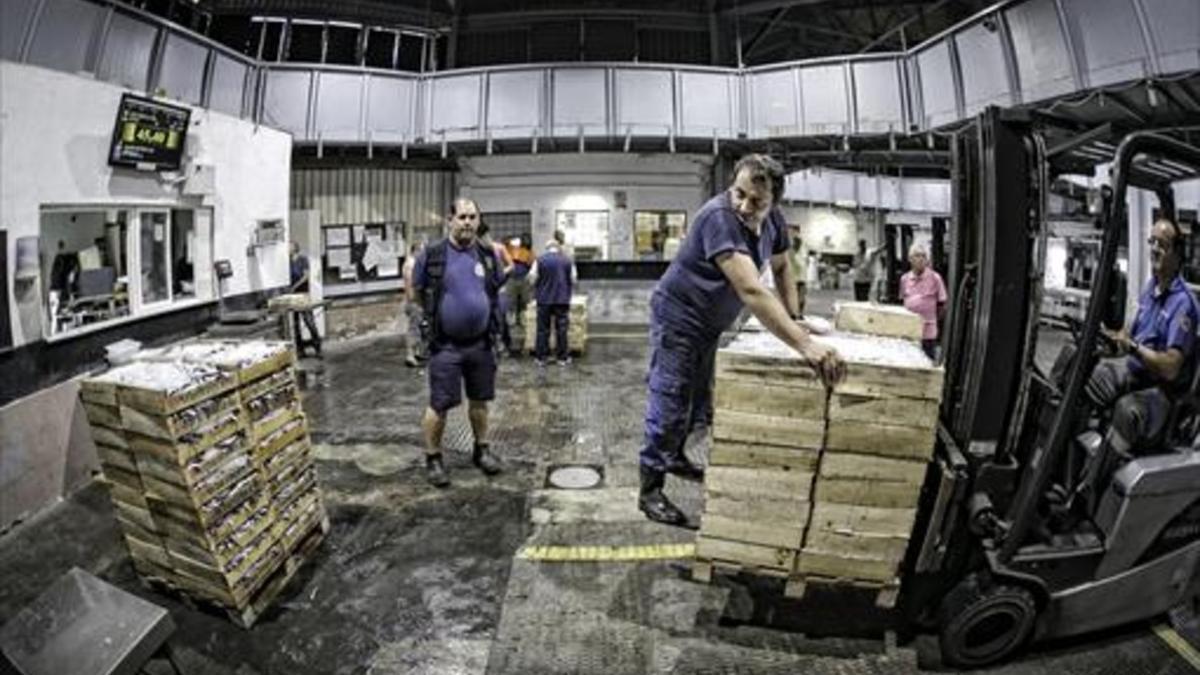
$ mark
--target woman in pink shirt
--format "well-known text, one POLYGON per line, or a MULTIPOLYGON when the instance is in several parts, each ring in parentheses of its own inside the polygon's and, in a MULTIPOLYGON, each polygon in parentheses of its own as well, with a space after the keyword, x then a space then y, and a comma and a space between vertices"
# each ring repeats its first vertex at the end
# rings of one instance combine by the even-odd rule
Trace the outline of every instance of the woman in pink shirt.
POLYGON ((902 276, 900 282, 900 290, 904 306, 922 318, 923 326, 921 345, 924 352, 933 360, 937 360, 938 336, 938 321, 943 313, 947 297, 947 293, 942 277, 928 265, 928 256, 924 247, 914 243, 909 250, 909 259, 912 269, 902 276))

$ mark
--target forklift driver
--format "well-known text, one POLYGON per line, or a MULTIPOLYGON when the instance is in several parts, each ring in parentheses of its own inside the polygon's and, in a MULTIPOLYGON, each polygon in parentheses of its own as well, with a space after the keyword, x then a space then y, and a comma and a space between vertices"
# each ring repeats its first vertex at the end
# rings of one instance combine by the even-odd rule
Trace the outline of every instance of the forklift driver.
POLYGON ((1153 275, 1138 299, 1137 313, 1131 328, 1114 332, 1101 327, 1123 358, 1107 358, 1097 364, 1086 386, 1086 394, 1098 411, 1113 406, 1112 422, 1095 456, 1085 465, 1077 493, 1085 499, 1088 513, 1093 513, 1110 475, 1134 455, 1149 451, 1162 442, 1173 399, 1190 385, 1195 359, 1196 326, 1200 318, 1200 306, 1180 274, 1185 239, 1177 224, 1166 218, 1154 222, 1148 242, 1153 275))

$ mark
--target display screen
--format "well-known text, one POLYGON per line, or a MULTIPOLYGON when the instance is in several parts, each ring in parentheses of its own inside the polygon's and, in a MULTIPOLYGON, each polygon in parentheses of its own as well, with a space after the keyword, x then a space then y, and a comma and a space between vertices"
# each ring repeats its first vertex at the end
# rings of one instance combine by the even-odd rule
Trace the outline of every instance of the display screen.
POLYGON ((124 166, 144 170, 174 170, 180 167, 190 116, 190 109, 167 104, 125 93, 120 102, 109 155, 109 165, 124 166))

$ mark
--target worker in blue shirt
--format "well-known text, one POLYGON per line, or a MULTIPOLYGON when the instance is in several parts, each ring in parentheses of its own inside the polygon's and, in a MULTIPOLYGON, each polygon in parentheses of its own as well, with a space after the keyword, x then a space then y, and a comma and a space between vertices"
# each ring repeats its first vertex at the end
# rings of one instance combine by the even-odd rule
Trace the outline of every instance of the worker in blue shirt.
POLYGON ((799 353, 829 387, 844 377, 845 365, 836 351, 812 340, 807 330, 793 320, 798 316, 796 289, 787 261, 787 226, 777 205, 783 193, 784 167, 768 156, 754 154, 737 161, 732 186, 702 206, 677 254, 651 296, 651 345, 644 444, 640 454, 639 509, 651 520, 674 525, 687 525, 687 518, 662 492, 666 472, 698 480, 704 473, 684 456, 683 449, 699 389, 707 383, 707 364, 719 338, 745 306, 773 334, 799 353), (775 277, 774 293, 761 283, 761 272, 768 262, 775 277))
POLYGON ((464 388, 468 402, 468 419, 474 436, 473 463, 486 474, 494 475, 503 469, 486 440, 488 427, 488 402, 494 399, 497 364, 494 350, 495 342, 499 337, 499 314, 498 293, 503 281, 503 269, 493 247, 482 242, 475 236, 480 217, 478 205, 471 199, 459 198, 451 205, 448 239, 429 244, 418 259, 413 274, 413 284, 424 311, 429 343, 428 372, 430 399, 422 421, 422 428, 426 443, 426 478, 435 487, 447 487, 450 483, 445 471, 441 447, 448 411, 461 403, 464 388))
POLYGON ((549 339, 552 322, 555 332, 556 359, 559 365, 568 365, 570 361, 568 339, 569 317, 569 306, 574 286, 577 281, 577 272, 573 260, 562 250, 565 237, 559 230, 547 245, 544 253, 536 259, 528 275, 528 282, 534 286, 534 294, 537 305, 537 327, 535 353, 538 365, 545 366, 549 355, 549 339))
POLYGON ((1123 357, 1103 359, 1093 371, 1085 388, 1086 395, 1098 409, 1113 408, 1111 424, 1096 455, 1084 468, 1078 491, 1086 497, 1088 512, 1093 512, 1107 485, 1104 481, 1120 466, 1136 455, 1151 450, 1162 442, 1173 399, 1189 387, 1195 367, 1196 324, 1200 319, 1200 306, 1180 274, 1185 240, 1177 224, 1167 219, 1159 219, 1154 224, 1148 241, 1153 275, 1138 299, 1138 310, 1130 330, 1104 330, 1123 357))

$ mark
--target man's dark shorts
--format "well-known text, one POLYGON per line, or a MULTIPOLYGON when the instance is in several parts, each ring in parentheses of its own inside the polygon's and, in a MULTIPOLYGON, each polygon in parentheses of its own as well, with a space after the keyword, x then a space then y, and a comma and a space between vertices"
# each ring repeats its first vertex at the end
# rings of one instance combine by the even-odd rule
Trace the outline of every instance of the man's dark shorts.
POLYGON ((497 366, 495 355, 485 339, 468 345, 447 344, 438 346, 428 362, 428 370, 430 393, 430 407, 439 414, 457 406, 462 402, 462 394, 464 387, 469 401, 489 401, 494 399, 495 381, 497 366))

